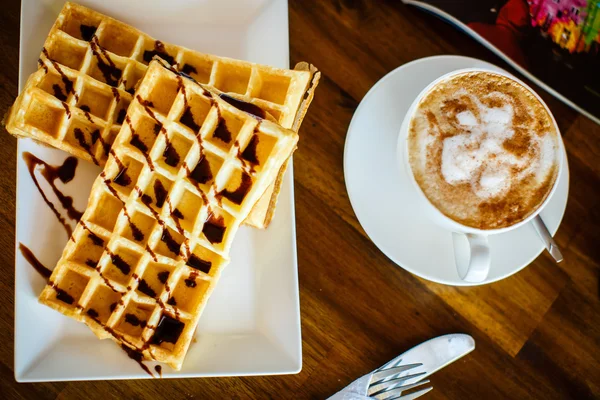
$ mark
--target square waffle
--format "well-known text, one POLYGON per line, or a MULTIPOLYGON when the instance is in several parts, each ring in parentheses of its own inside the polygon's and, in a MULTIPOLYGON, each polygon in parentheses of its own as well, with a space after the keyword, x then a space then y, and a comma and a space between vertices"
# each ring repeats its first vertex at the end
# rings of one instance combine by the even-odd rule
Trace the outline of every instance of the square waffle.
MULTIPOLYGON (((284 127, 297 131, 310 103, 320 75, 315 68, 305 63, 298 64, 295 70, 286 70, 202 53, 159 41, 124 23, 82 6, 67 2, 50 31, 39 59, 40 69, 29 77, 24 89, 15 102, 5 120, 6 129, 17 137, 27 137, 63 150, 75 156, 103 166, 108 158, 110 148, 123 122, 126 111, 133 98, 137 82, 144 77, 149 63, 156 55, 217 93, 227 93, 226 100, 239 108, 277 122, 284 127)), ((284 164, 276 180, 249 216, 247 223, 257 227, 266 227, 272 217, 285 167, 284 164)))
POLYGON ((99 338, 112 338, 136 357, 156 360, 180 369, 201 313, 228 259, 229 249, 236 232, 260 196, 275 179, 279 170, 295 149, 298 138, 297 133, 238 109, 207 88, 159 61, 152 61, 129 107, 123 126, 112 147, 103 171, 94 183, 86 211, 77 226, 40 297, 41 302, 89 326, 99 338))

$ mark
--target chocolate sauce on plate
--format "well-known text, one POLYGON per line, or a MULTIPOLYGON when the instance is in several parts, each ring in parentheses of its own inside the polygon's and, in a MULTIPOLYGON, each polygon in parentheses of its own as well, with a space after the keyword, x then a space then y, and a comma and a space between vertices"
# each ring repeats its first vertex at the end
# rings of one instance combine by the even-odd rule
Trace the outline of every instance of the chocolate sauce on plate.
POLYGON ((77 222, 84 214, 73 207, 73 198, 65 195, 59 190, 55 183, 57 179, 66 184, 72 180, 75 174, 78 163, 78 160, 74 157, 69 157, 59 166, 54 166, 49 164, 27 151, 22 154, 23 159, 27 166, 30 175, 41 196, 63 226, 69 237, 72 235, 72 229, 63 216, 58 211, 56 207, 48 198, 42 189, 34 173, 37 166, 43 166, 40 170, 41 174, 50 186, 61 205, 67 212, 68 218, 77 222))
POLYGON ((21 243, 19 243, 19 250, 23 256, 32 267, 43 277, 47 279, 51 277, 52 271, 41 263, 33 253, 30 249, 21 243))
POLYGON ((143 362, 143 354, 139 351, 133 349, 124 344, 121 344, 121 348, 126 352, 129 357, 130 358, 134 360, 143 368, 145 372, 154 377, 154 376, 148 368, 143 362))

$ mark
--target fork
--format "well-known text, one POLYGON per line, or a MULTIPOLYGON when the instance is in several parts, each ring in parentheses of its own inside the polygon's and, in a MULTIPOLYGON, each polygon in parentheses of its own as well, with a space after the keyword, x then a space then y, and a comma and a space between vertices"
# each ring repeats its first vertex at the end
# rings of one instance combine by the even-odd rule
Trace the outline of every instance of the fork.
POLYGON ((409 371, 423 365, 420 363, 400 365, 402 360, 394 359, 377 370, 371 377, 367 393, 372 398, 383 400, 410 400, 418 398, 434 388, 429 386, 402 396, 403 392, 428 384, 430 381, 426 380, 415 382, 415 379, 425 374, 424 372, 409 374, 409 371), (412 380, 413 383, 407 382, 412 380))

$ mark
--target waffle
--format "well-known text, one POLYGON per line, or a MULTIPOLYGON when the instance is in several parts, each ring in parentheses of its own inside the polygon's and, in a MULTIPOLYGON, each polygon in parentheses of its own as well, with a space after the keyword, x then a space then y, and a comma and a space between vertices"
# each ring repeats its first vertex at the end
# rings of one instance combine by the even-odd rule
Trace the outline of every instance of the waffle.
POLYGON ((276 178, 279 170, 295 149, 298 138, 297 133, 238 109, 213 92, 159 61, 152 61, 125 116, 125 122, 111 149, 104 170, 94 183, 86 211, 77 226, 40 297, 41 302, 89 326, 99 338, 110 338, 121 344, 133 357, 157 360, 179 370, 201 313, 228 259, 229 248, 237 230, 261 195, 276 178))
MULTIPOLYGON (((29 79, 6 118, 5 124, 8 131, 18 137, 28 137, 99 165, 103 166, 135 92, 137 82, 145 75, 148 64, 154 56, 158 56, 199 82, 210 86, 219 93, 227 93, 231 102, 240 108, 276 121, 284 127, 298 129, 312 98, 319 76, 315 68, 305 63, 298 64, 295 70, 286 70, 202 53, 159 41, 130 26, 85 7, 67 2, 50 31, 39 59, 40 68, 29 79)), ((280 183, 285 167, 273 187, 266 192, 269 198, 261 201, 248 220, 248 224, 258 227, 266 227, 272 215, 280 183)))

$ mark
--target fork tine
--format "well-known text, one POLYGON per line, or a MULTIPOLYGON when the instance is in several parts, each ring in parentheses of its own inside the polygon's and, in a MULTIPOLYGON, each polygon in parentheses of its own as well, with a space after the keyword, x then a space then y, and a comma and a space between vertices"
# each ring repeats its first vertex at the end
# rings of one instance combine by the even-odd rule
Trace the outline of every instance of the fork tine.
POLYGON ((399 386, 401 386, 403 382, 407 380, 412 379, 425 374, 427 372, 418 373, 388 380, 378 384, 369 387, 368 392, 369 395, 372 396, 394 389, 399 386))
POLYGON ((388 400, 413 400, 427 393, 433 389, 432 385, 430 387, 405 395, 401 395, 401 396, 390 399, 388 400))
POLYGON ((380 371, 388 368, 395 367, 399 366, 402 361, 402 359, 398 356, 380 367, 377 371, 380 371))
POLYGON ((430 383, 430 380, 423 380, 412 384, 406 385, 401 386, 388 391, 383 392, 376 396, 377 399, 382 400, 390 400, 400 395, 404 392, 423 385, 430 383))
POLYGON ((402 366, 394 367, 379 371, 373 374, 371 378, 371 385, 374 385, 380 383, 387 378, 391 377, 394 375, 399 374, 403 372, 423 365, 422 363, 417 363, 415 364, 410 364, 402 366))

